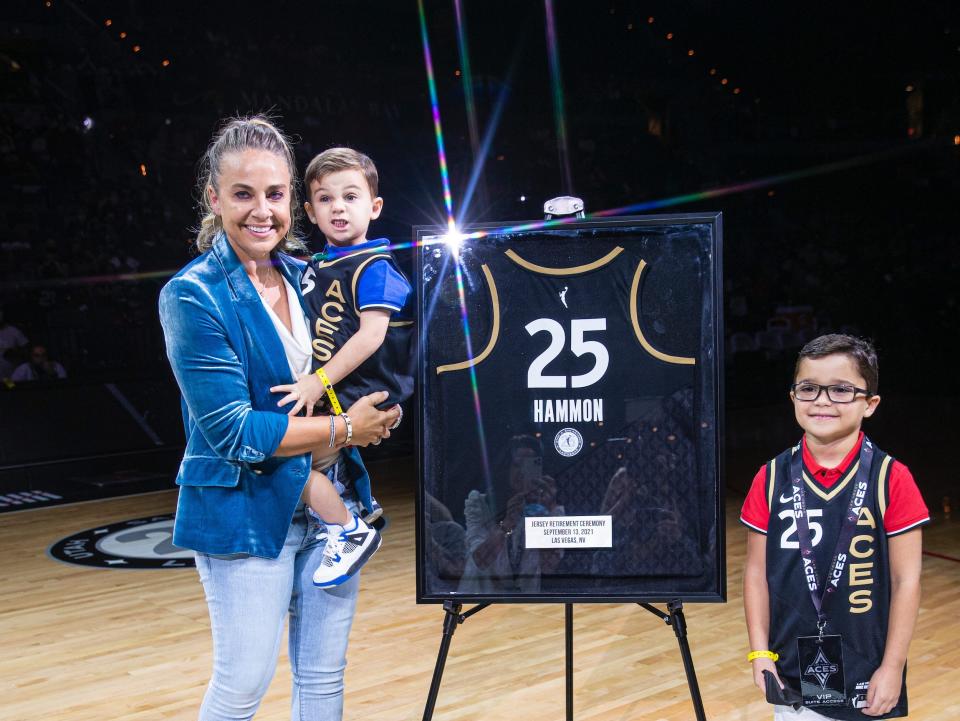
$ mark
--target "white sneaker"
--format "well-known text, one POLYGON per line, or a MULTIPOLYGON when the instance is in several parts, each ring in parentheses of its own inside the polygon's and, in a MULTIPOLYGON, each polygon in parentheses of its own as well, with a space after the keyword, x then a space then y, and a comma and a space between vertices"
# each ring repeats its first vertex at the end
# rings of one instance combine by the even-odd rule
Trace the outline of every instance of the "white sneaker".
POLYGON ((313 574, 313 582, 316 587, 327 588, 336 586, 346 581, 359 570, 380 547, 381 539, 377 531, 371 528, 361 519, 355 516, 355 528, 349 532, 340 526, 328 526, 326 530, 326 544, 323 551, 321 563, 313 574))

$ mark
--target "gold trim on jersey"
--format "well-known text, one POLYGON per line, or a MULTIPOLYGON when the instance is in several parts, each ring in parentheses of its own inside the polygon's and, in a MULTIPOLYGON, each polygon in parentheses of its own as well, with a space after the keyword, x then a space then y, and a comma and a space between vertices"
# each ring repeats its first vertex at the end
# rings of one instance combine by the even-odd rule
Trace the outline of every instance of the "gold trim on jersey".
POLYGON ((821 487, 809 476, 804 469, 803 476, 807 486, 817 495, 825 501, 829 501, 839 494, 855 476, 859 468, 860 463, 859 458, 837 484, 828 492, 823 491, 821 487))
MULTIPOLYGON (((382 254, 372 256, 361 263, 354 272, 352 278, 352 298, 354 311, 359 318, 360 312, 357 306, 357 299, 356 295, 358 282, 364 268, 373 261, 380 259, 384 259, 391 260, 390 254, 380 253, 382 254)), ((353 255, 358 255, 367 251, 362 251, 353 255)))
POLYGON ((776 460, 775 458, 771 460, 769 467, 767 479, 768 485, 768 490, 767 494, 768 498, 768 508, 771 512, 773 507, 774 488, 776 484, 776 460))
POLYGON ((641 276, 647 265, 646 261, 640 260, 632 282, 630 294, 630 309, 631 319, 636 336, 642 347, 652 356, 668 363, 680 365, 693 365, 697 362, 695 358, 670 355, 657 350, 650 344, 644 336, 639 324, 638 301, 639 303, 638 292, 641 276))
POLYGON ((483 264, 481 268, 484 274, 490 290, 492 309, 492 325, 490 338, 486 347, 479 355, 462 362, 438 366, 436 370, 437 375, 446 372, 466 369, 477 365, 489 356, 497 342, 500 329, 499 298, 497 288, 493 277, 487 265, 483 264))
POLYGON ((887 455, 882 462, 878 480, 878 500, 881 519, 885 516, 886 508, 886 492, 889 470, 889 465, 892 457, 887 455))
POLYGON ((387 246, 377 246, 379 247, 370 248, 338 256, 332 260, 320 262, 317 266, 319 268, 324 268, 329 267, 343 260, 357 256, 372 253, 383 253, 386 247, 387 246))
POLYGON ((537 265, 522 258, 512 249, 506 250, 504 254, 516 264, 532 272, 555 276, 566 276, 589 272, 608 264, 624 251, 623 247, 617 246, 609 253, 596 261, 583 265, 564 268, 554 268, 537 265))
POLYGON ((408 321, 392 321, 387 324, 391 327, 402 327, 414 325, 414 321, 410 320, 408 321))

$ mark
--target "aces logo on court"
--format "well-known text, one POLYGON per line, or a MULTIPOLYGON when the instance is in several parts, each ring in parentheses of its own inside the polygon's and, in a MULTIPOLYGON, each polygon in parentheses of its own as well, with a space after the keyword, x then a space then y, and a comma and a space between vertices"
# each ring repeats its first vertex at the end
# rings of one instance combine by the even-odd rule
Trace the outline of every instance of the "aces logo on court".
POLYGON ((48 548, 48 554, 56 560, 77 565, 102 568, 140 569, 182 568, 195 566, 194 551, 174 546, 172 542, 173 530, 173 514, 165 514, 119 522, 86 530, 62 539, 48 548))

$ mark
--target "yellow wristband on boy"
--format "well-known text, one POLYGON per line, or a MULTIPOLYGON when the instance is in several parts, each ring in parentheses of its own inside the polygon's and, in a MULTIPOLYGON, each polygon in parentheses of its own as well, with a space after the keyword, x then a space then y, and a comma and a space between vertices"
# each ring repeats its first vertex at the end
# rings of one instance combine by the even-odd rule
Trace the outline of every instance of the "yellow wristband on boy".
POLYGON ((757 651, 752 651, 747 654, 747 661, 751 662, 759 658, 768 658, 776 662, 779 658, 779 654, 768 650, 759 650, 757 651))
POLYGON ((328 377, 323 367, 316 369, 315 373, 322 383, 324 387, 331 405, 332 410, 335 415, 339 415, 343 413, 343 411, 335 392, 333 386, 328 377))

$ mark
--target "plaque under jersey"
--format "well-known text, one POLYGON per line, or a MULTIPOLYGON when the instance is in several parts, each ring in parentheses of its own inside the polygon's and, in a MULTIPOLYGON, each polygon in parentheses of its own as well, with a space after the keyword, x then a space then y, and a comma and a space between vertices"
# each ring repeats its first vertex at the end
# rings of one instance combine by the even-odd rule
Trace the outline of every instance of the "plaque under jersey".
POLYGON ((581 221, 553 229, 506 231, 492 227, 462 229, 475 237, 451 243, 440 229, 418 228, 417 272, 419 325, 420 473, 418 532, 418 600, 719 600, 725 595, 720 477, 720 220, 718 215, 624 218, 613 221, 581 221))

